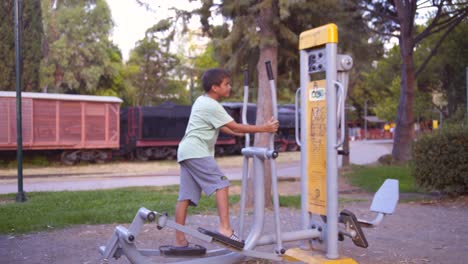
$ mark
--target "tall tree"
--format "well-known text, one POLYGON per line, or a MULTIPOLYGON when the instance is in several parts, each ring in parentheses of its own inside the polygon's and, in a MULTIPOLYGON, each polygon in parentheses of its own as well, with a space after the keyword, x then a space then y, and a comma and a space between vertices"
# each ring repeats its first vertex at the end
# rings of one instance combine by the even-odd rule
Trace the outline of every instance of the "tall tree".
POLYGON ((133 85, 136 89, 136 105, 148 105, 157 104, 167 100, 172 100, 177 99, 176 94, 171 92, 170 86, 170 82, 168 78, 168 73, 174 69, 178 62, 176 56, 164 50, 156 39, 151 36, 153 34, 149 34, 142 40, 140 40, 134 50, 132 50, 127 66, 135 68, 131 77, 133 85))
MULTIPOLYGON (((172 14, 167 18, 160 20, 146 31, 145 38, 138 42, 136 48, 132 51, 130 61, 126 64, 131 73, 132 83, 137 104, 157 104, 167 100, 185 104, 190 102, 187 89, 187 76, 191 76, 192 67, 187 67, 187 60, 194 60, 190 58, 179 58, 173 51, 173 44, 187 36, 182 36, 189 31, 188 23, 191 18, 192 14, 188 11, 171 8, 172 14)), ((136 0, 136 2, 151 11, 156 11, 151 2, 147 0, 136 0)), ((187 43, 182 44, 187 48, 187 43)))
POLYGON ((127 69, 123 63, 121 51, 119 49, 116 45, 112 44, 106 51, 110 61, 110 69, 103 74, 100 78, 96 90, 94 94, 98 95, 111 96, 115 96, 120 97, 123 101, 123 106, 128 106, 133 105, 133 96, 131 87, 131 83, 127 69))
MULTIPOLYGON (((466 68, 468 65, 468 38, 465 37, 468 33, 468 19, 465 19, 460 25, 456 27, 452 33, 448 35, 446 39, 441 45, 437 53, 426 67, 421 73, 418 78, 418 87, 430 92, 434 91, 443 94, 444 99, 447 103, 447 109, 439 109, 446 119, 456 112, 458 108, 466 109, 466 68)), ((416 61, 421 61, 429 55, 431 49, 440 38, 442 33, 438 33, 429 37, 425 42, 420 45, 416 51, 416 61)), ((440 105, 434 105, 435 108, 440 108, 440 105)))
MULTIPOLYGON (((350 40, 343 51, 357 51, 358 48, 367 49, 368 58, 374 58, 375 50, 379 47, 375 43, 367 44, 370 35, 359 26, 363 19, 355 12, 350 15, 346 13, 339 1, 308 1, 302 0, 292 1, 270 0, 250 0, 248 1, 222 1, 215 3, 211 1, 203 1, 202 7, 198 10, 204 30, 213 39, 217 58, 223 67, 230 69, 238 80, 243 68, 247 68, 253 77, 250 83, 252 87, 257 87, 257 104, 263 107, 258 107, 257 122, 262 123, 271 117, 272 113, 269 84, 266 74, 265 65, 266 60, 271 61, 273 70, 279 93, 279 99, 291 103, 299 83, 298 67, 299 63, 298 41, 300 32, 329 23, 337 23, 340 29, 340 33, 350 40), (222 25, 218 26, 210 24, 210 19, 214 14, 223 16, 226 22, 222 25), (363 38, 366 44, 360 46, 363 38), (371 45, 375 46, 369 49, 371 45)), ((268 161, 266 167, 266 196, 267 206, 271 205, 270 185, 271 181, 268 161)), ((268 141, 268 134, 258 134, 255 138, 255 145, 265 147, 268 141)), ((248 180, 247 203, 251 207, 253 198, 252 177, 248 180)), ((367 59, 362 54, 360 58, 367 59)), ((359 55, 363 52, 355 52, 359 55)))
MULTIPOLYGON (((22 34, 21 36, 22 40, 22 82, 24 85, 24 91, 39 91, 39 73, 40 61, 42 57, 41 48, 41 43, 43 31, 42 24, 41 4, 40 0, 32 0, 30 1, 22 1, 22 12, 21 16, 22 34)), ((13 14, 14 0, 5 0, 0 5, 0 57, 2 58, 0 62, 0 90, 15 90, 15 57, 14 22, 13 14)))
POLYGON ((113 24, 111 18, 110 10, 105 0, 43 0, 44 28, 45 26, 44 59, 42 63, 42 76, 41 80, 44 90, 50 89, 58 92, 73 93, 95 93, 102 76, 113 70, 107 50, 111 48, 111 44, 109 40, 110 32, 113 24))
POLYGON ((391 1, 383 0, 355 0, 354 3, 359 8, 368 14, 364 17, 369 21, 370 29, 379 34, 385 38, 394 37, 398 38, 402 62, 401 67, 401 73, 400 94, 396 124, 396 128, 392 155, 394 160, 398 162, 403 162, 411 159, 411 148, 413 137, 413 126, 414 118, 413 109, 417 75, 427 66, 427 64, 451 31, 468 15, 468 3, 464 1, 436 0, 431 1, 423 0, 395 0, 391 1), (442 34, 440 38, 431 49, 431 52, 420 65, 416 68, 413 57, 415 48, 425 39, 429 36, 440 31, 442 34), (419 12, 434 9, 433 19, 430 23, 423 31, 419 33, 415 30, 416 26, 416 19, 419 12))

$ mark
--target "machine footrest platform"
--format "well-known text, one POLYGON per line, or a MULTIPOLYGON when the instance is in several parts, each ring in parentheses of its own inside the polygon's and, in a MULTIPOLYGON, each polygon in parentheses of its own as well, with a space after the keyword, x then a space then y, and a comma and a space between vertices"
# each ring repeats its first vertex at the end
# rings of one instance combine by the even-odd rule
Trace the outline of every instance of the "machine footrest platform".
POLYGON ((167 256, 201 256, 206 254, 206 248, 202 246, 198 245, 194 244, 196 245, 181 246, 177 246, 169 245, 160 246, 159 249, 162 255, 167 256))

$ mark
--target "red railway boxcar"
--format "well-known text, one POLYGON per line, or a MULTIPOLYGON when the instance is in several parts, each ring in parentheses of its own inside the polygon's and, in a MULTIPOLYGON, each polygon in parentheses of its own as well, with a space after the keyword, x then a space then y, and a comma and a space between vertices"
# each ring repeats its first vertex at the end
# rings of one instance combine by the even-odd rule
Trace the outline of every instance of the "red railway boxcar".
MULTIPOLYGON (((22 125, 23 149, 28 150, 63 150, 62 161, 68 164, 72 164, 80 160, 95 161, 99 162, 108 159, 112 149, 119 149, 119 115, 121 99, 109 96, 97 96, 39 93, 31 93, 23 92, 22 97, 22 125)), ((16 115, 16 93, 0 91, 0 150, 15 150, 17 146, 16 115)))

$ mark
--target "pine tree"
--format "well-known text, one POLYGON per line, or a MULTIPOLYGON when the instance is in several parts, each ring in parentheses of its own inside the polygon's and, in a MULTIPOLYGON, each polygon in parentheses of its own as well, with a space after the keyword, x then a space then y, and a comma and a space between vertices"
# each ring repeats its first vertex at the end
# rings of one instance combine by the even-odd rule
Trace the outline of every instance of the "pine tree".
POLYGON ((44 0, 42 7, 44 19, 45 34, 44 49, 44 57, 41 68, 41 84, 45 91, 49 89, 56 92, 89 94, 97 92, 101 77, 115 70, 112 66, 112 62, 107 51, 113 47, 109 40, 110 32, 113 24, 109 7, 104 0, 64 0, 56 1, 44 0))
MULTIPOLYGON (((22 10, 21 19, 22 33, 21 37, 22 43, 21 47, 22 57, 22 73, 23 91, 39 91, 39 73, 40 61, 42 57, 41 48, 41 42, 43 33, 42 28, 42 17, 40 5, 40 0, 32 0, 28 1, 22 1, 22 10)), ((5 0, 0 5, 0 58, 3 58, 0 62, 0 90, 15 90, 15 61, 14 16, 14 0, 5 0)))

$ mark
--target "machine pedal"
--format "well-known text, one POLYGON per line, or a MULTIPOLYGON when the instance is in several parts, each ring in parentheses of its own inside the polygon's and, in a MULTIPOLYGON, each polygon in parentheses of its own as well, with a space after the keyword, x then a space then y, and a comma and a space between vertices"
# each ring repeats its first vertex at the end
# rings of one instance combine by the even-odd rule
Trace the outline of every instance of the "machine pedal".
POLYGON ((341 222, 345 224, 346 228, 356 232, 356 234, 352 239, 353 243, 357 246, 359 247, 366 248, 368 247, 368 243, 363 232, 359 223, 355 215, 351 211, 344 209, 344 210, 340 212, 340 216, 341 222))
POLYGON ((216 232, 213 232, 200 227, 198 229, 199 232, 212 237, 215 241, 219 242, 227 246, 237 250, 243 250, 245 244, 243 243, 245 242, 241 242, 231 239, 216 232))
POLYGON ((167 256, 171 256, 175 257, 182 256, 201 256, 206 254, 206 248, 202 246, 198 245, 179 246, 165 245, 164 246, 160 246, 159 249, 162 255, 167 256))

